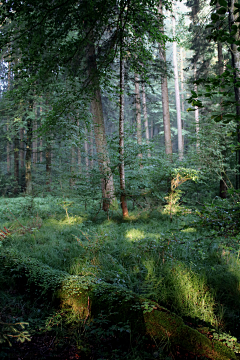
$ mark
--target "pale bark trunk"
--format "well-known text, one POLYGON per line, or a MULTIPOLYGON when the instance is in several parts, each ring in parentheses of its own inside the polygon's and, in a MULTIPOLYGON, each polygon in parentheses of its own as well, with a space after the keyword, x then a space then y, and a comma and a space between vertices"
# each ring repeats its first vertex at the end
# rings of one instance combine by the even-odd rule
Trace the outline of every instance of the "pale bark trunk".
MULTIPOLYGON (((172 149, 171 134, 170 123, 169 102, 168 89, 167 78, 166 69, 164 69, 164 74, 162 75, 161 82, 162 99, 163 117, 164 130, 165 144, 165 150, 166 154, 171 156, 172 154, 172 149)), ((166 53, 163 44, 159 44, 159 52, 160 58, 163 62, 165 67, 166 67, 166 53)), ((162 2, 162 0, 160 0, 159 3, 158 11, 160 15, 163 15, 162 2)), ((164 32, 164 25, 160 26, 160 30, 163 34, 164 32)))
MULTIPOLYGON (((138 74, 135 73, 135 96, 136 110, 136 114, 137 132, 137 142, 140 147, 142 144, 142 137, 141 118, 141 108, 140 99, 139 82, 139 78, 138 74)), ((142 154, 141 151, 138 155, 140 159, 142 158, 142 154)))
MULTIPOLYGON (((81 150, 79 145, 77 149, 77 153, 78 169, 80 175, 82 170, 81 161, 81 150)), ((79 131, 79 119, 77 123, 78 129, 79 131)))
MULTIPOLYGON (((8 135, 7 138, 7 172, 9 175, 11 170, 11 166, 10 149, 10 143, 8 139, 8 135)), ((10 90, 11 84, 11 64, 9 61, 8 66, 8 90, 10 90)), ((9 122, 8 124, 9 118, 7 121, 7 134, 9 130, 9 122)))
MULTIPOLYGON (((185 110, 184 101, 184 74, 183 70, 184 66, 184 52, 182 47, 180 48, 181 66, 181 108, 183 115, 185 110)), ((182 119, 182 129, 184 130, 185 125, 184 122, 183 117, 182 119)), ((184 150, 184 135, 182 135, 183 147, 184 150)))
MULTIPOLYGON (((182 160, 183 156, 183 151, 182 130, 181 109, 180 99, 178 74, 177 55, 177 43, 175 40, 173 43, 173 60, 174 72, 175 92, 176 105, 177 117, 178 139, 178 147, 179 159, 182 160)), ((175 23, 175 5, 173 1, 172 5, 173 11, 172 21, 173 37, 175 37, 176 36, 175 31, 176 24, 175 23)))
POLYGON ((91 125, 90 140, 90 146, 91 144, 90 151, 91 157, 90 164, 90 168, 93 169, 94 163, 94 147, 93 134, 93 130, 91 125))
MULTIPOLYGON (((39 144, 40 150, 39 159, 41 164, 43 161, 43 150, 42 152, 43 146, 43 140, 41 136, 39 144)), ((42 108, 40 105, 40 117, 42 113, 42 108)))
MULTIPOLYGON (((234 88, 236 104, 236 114, 239 118, 240 116, 240 87, 236 87, 236 82, 239 81, 240 77, 240 53, 238 50, 238 46, 240 45, 232 44, 231 45, 232 65, 234 69, 236 69, 235 75, 234 88)), ((238 16, 238 12, 234 15, 234 11, 238 9, 234 6, 235 1, 234 0, 230 0, 228 1, 229 11, 229 22, 230 32, 233 24, 234 25, 236 21, 238 16)), ((239 175, 240 167, 240 150, 238 150, 236 154, 237 157, 238 173, 236 176, 236 188, 239 189, 240 185, 240 173, 239 175)), ((237 140, 239 144, 240 142, 240 126, 238 123, 237 128, 237 140)), ((240 37, 239 32, 238 30, 237 32, 234 36, 233 34, 234 40, 239 41, 240 37)))
POLYGON ((71 149, 71 167, 70 172, 71 170, 70 186, 73 187, 75 183, 74 177, 75 173, 75 146, 72 146, 71 149))
POLYGON ((104 212, 109 210, 109 205, 115 200, 114 187, 113 176, 109 165, 110 163, 108 152, 107 142, 105 132, 104 121, 100 88, 97 72, 97 66, 95 54, 95 49, 94 45, 91 41, 88 46, 88 65, 89 73, 91 84, 94 88, 93 96, 92 100, 91 105, 93 120, 95 139, 96 147, 98 158, 99 167, 102 177, 102 186, 103 208, 104 212))
MULTIPOLYGON (((145 130, 146 142, 149 147, 149 129, 148 118, 147 109, 146 98, 145 85, 146 84, 142 83, 142 90, 143 106, 144 120, 145 130)), ((148 157, 150 157, 151 156, 150 149, 148 149, 148 157)))
POLYGON ((15 186, 14 190, 15 194, 17 194, 19 190, 19 136, 18 132, 16 132, 14 140, 14 172, 15 186))
MULTIPOLYGON (((33 121, 31 117, 27 117, 27 124, 26 143, 26 150, 25 169, 25 174, 26 194, 31 196, 32 192, 32 139, 33 125, 33 121)), ((33 110, 33 102, 34 101, 30 100, 29 109, 31 113, 33 110)))
POLYGON ((119 149, 120 163, 119 168, 120 176, 120 180, 121 200, 120 198, 122 208, 123 218, 129 217, 128 216, 128 211, 126 198, 125 187, 125 178, 124 157, 124 60, 122 55, 122 51, 121 50, 120 59, 120 104, 119 125, 119 149))
POLYGON ((36 164, 37 162, 37 124, 36 119, 33 123, 33 142, 32 146, 33 156, 33 164, 36 164))
POLYGON ((88 177, 89 174, 89 164, 88 149, 87 133, 87 129, 85 125, 85 136, 84 145, 85 155, 85 159, 86 171, 88 177))
MULTIPOLYGON (((196 145, 197 151, 200 145, 199 140, 199 129, 200 131, 199 124, 199 111, 198 106, 195 106, 195 118, 196 134, 196 145)), ((194 63, 194 78, 196 82, 197 76, 197 72, 196 63, 194 63)), ((197 84, 194 84, 194 90, 197 94, 198 89, 197 86, 197 84)))

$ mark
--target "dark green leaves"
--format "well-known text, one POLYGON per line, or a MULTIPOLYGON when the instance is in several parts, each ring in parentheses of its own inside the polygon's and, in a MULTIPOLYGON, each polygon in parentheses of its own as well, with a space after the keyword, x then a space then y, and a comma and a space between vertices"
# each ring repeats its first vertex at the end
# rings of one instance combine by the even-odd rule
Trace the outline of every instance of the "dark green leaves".
POLYGON ((223 0, 219 0, 218 2, 220 3, 218 4, 224 7, 227 7, 228 6, 227 1, 223 0))

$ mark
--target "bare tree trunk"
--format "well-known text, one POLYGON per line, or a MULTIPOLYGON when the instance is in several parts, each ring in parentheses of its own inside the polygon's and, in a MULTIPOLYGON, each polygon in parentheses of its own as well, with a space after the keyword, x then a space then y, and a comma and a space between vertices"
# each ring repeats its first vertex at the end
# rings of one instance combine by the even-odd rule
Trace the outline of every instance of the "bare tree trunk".
POLYGON ((93 134, 93 130, 91 125, 90 139, 91 149, 90 147, 91 158, 90 165, 91 169, 93 169, 94 163, 94 147, 93 134))
MULTIPOLYGON (((8 135, 7 138, 7 173, 10 174, 11 170, 11 166, 10 149, 10 143, 8 139, 8 135)), ((8 67, 8 90, 10 90, 11 86, 11 64, 9 60, 8 67)), ((7 135, 9 131, 9 122, 8 124, 9 118, 7 121, 7 135)))
POLYGON ((154 125, 153 120, 151 120, 151 139, 153 139, 153 133, 154 125))
POLYGON ((17 194, 19 190, 19 135, 17 131, 14 138, 14 174, 15 184, 14 193, 17 194))
MULTIPOLYGON (((240 88, 236 84, 237 80, 239 83, 240 75, 240 53, 238 50, 238 46, 240 45, 232 44, 231 43, 231 48, 232 64, 233 68, 237 70, 234 74, 234 88, 236 104, 236 114, 239 118, 240 116, 240 88)), ((234 6, 235 2, 234 0, 228 0, 229 14, 229 28, 230 32, 238 17, 238 13, 237 11, 234 15, 234 11, 238 9, 234 6)), ((240 150, 237 150, 236 155, 237 158, 238 172, 236 176, 236 188, 239 189, 240 187, 240 150)), ((237 140, 239 144, 240 142, 240 126, 238 122, 237 129, 237 140)), ((239 41, 240 37, 239 32, 238 30, 234 36, 233 34, 234 40, 239 41)))
MULTIPOLYGON (((145 130, 146 142, 149 147, 149 131, 148 118, 147 109, 146 98, 145 85, 146 84, 142 83, 142 89, 143 105, 144 120, 145 130)), ((148 157, 150 157, 151 156, 150 149, 148 149, 148 157)))
POLYGON ((98 75, 94 44, 93 43, 91 38, 88 47, 88 67, 91 85, 94 87, 93 96, 91 104, 95 137, 96 148, 98 157, 99 168, 102 176, 102 186, 103 208, 104 212, 109 210, 109 205, 115 200, 114 187, 113 176, 109 165, 110 163, 108 152, 107 142, 105 132, 103 112, 102 107, 102 103, 98 75))
POLYGON ((34 120, 33 125, 33 142, 32 146, 33 156, 33 164, 36 164, 37 162, 37 124, 36 120, 34 120))
MULTIPOLYGON (((200 131, 199 124, 199 111, 198 106, 195 106, 195 118, 196 134, 196 148, 198 149, 200 145, 199 140, 199 129, 200 131)), ((194 64, 194 76, 195 82, 197 79, 197 74, 196 61, 194 64)), ((197 84, 194 84, 194 90, 197 94, 197 90, 198 92, 197 84)))
POLYGON ((75 151, 75 146, 72 145, 71 150, 71 169, 70 167, 71 174, 70 183, 70 187, 73 187, 75 183, 74 177, 75 175, 75 154, 76 156, 75 151))
MULTIPOLYGON (((168 86, 167 82, 166 65, 166 53, 163 44, 159 44, 159 51, 160 59, 162 60, 165 67, 165 71, 163 75, 162 74, 161 84, 162 98, 163 118, 164 128, 165 146, 165 150, 166 154, 171 156, 172 154, 172 146, 171 137, 170 120, 169 105, 168 86)), ((162 0, 160 0, 159 3, 158 11, 160 15, 163 15, 163 9, 162 0)), ((164 35, 164 27, 163 24, 160 28, 160 30, 164 35)))
POLYGON ((46 150, 45 154, 46 158, 46 190, 47 192, 51 192, 51 167, 52 163, 51 150, 51 143, 47 138, 46 143, 46 150))
POLYGON ((89 164, 88 149, 87 133, 87 128, 85 125, 85 138, 84 143, 85 157, 86 171, 87 177, 89 174, 89 164))
POLYGON ((24 135, 24 129, 22 128, 20 128, 19 132, 20 130, 20 166, 23 170, 24 166, 24 147, 25 145, 23 141, 24 135))
MULTIPOLYGON (((39 160, 41 164, 43 161, 43 150, 42 152, 43 146, 43 140, 41 136, 39 144, 40 149, 39 160)), ((39 109, 40 113, 40 118, 42 113, 42 108, 41 105, 39 109)))
MULTIPOLYGON (((178 147, 179 159, 182 160, 183 156, 183 151, 182 130, 181 109, 180 99, 179 86, 178 74, 177 55, 177 44, 175 40, 173 43, 173 62, 174 70, 175 90, 176 108, 177 114, 177 118, 178 138, 178 147)), ((175 26, 176 28, 175 19, 175 5, 173 0, 172 6, 173 12, 172 21, 173 37, 175 37, 175 26)))
MULTIPOLYGON (((27 116, 27 124, 26 143, 26 150, 25 169, 25 174, 26 194, 31 196, 32 192, 32 145, 33 125, 33 120, 31 116, 27 116)), ((33 110, 33 102, 32 98, 29 102, 29 108, 30 114, 33 110)))
MULTIPOLYGON (((136 114, 137 132, 137 142, 140 147, 142 144, 142 137, 141 118, 141 108, 140 99, 139 82, 139 78, 138 74, 135 73, 135 94, 136 110, 136 114)), ((140 153, 138 154, 139 158, 142 158, 142 153, 140 153)), ((123 68, 122 72, 124 70, 123 68)))
POLYGON ((119 168, 120 176, 120 180, 121 200, 120 198, 121 203, 123 218, 127 218, 128 216, 128 211, 126 198, 125 187, 125 177, 124 156, 124 61, 122 52, 122 48, 121 47, 120 62, 120 104, 119 125, 119 149, 120 163, 119 168))
MULTIPOLYGON (((78 169, 80 175, 82 170, 81 161, 81 150, 79 145, 77 149, 77 153, 78 169)), ((78 129, 79 131, 79 119, 77 123, 78 129)))
MULTIPOLYGON (((180 48, 181 66, 181 105, 182 113, 184 114, 185 109, 184 104, 184 74, 183 70, 184 64, 184 52, 182 47, 180 48)), ((184 126, 185 126, 183 118, 182 119, 182 128, 184 131, 184 126)), ((183 149, 184 151, 184 135, 182 135, 183 149)))

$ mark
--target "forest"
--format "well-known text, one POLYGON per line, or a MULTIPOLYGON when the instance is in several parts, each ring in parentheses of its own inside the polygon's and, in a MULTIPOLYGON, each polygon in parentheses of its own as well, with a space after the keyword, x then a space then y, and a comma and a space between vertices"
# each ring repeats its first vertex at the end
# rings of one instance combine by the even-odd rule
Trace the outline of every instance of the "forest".
POLYGON ((230 360, 240 358, 240 55, 240 0, 225 0, 0 0, 0 300, 0 359, 14 359, 151 360, 197 359, 230 360))

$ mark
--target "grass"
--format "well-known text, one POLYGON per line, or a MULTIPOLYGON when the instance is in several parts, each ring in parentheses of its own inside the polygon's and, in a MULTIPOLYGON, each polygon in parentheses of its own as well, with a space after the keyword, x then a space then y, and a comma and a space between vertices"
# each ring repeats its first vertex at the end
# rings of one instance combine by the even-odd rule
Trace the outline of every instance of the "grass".
MULTIPOLYGON (((92 275, 109 283, 125 288, 161 304, 196 326, 203 323, 220 331, 228 331, 239 336, 240 282, 240 267, 238 238, 224 235, 218 236, 216 230, 199 226, 195 211, 185 210, 182 214, 174 215, 172 223, 163 208, 152 211, 137 210, 131 211, 128 221, 122 221, 120 213, 112 212, 108 221, 105 213, 94 213, 86 210, 73 199, 21 197, 16 199, 0 199, 0 229, 9 228, 12 235, 2 239, 2 249, 13 248, 56 269, 65 271, 72 275, 88 276, 92 275), (66 212, 66 204, 70 204, 66 212)), ((6 297, 10 296, 7 291, 0 293, 0 302, 6 306, 6 297)), ((33 311, 36 318, 39 310, 37 304, 33 311)), ((16 302, 23 301, 15 298, 15 306, 17 310, 16 302)), ((6 308, 6 313, 10 310, 6 308)))

